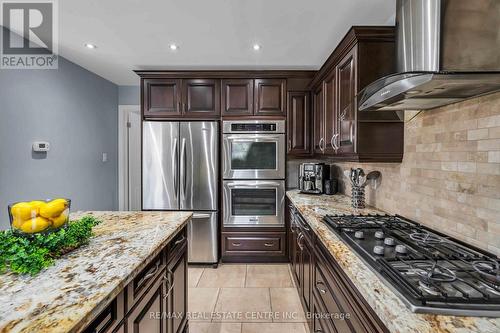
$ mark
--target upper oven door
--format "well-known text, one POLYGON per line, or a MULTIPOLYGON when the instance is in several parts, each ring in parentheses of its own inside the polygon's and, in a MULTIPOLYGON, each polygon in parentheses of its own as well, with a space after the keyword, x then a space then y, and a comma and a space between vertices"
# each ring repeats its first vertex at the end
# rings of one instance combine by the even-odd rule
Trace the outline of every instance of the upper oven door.
POLYGON ((235 226, 251 226, 274 225, 284 225, 285 180, 270 181, 266 180, 262 181, 246 180, 228 180, 223 182, 224 187, 223 198, 224 202, 223 207, 224 225, 235 226))
POLYGON ((223 175, 224 179, 285 179, 285 134, 224 134, 223 139, 223 152, 224 156, 223 165, 223 175))

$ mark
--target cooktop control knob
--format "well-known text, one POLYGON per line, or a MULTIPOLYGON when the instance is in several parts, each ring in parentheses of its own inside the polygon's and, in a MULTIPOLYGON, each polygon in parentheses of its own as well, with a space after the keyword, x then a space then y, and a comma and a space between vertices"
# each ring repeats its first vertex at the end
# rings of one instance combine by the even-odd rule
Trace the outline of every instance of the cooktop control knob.
POLYGON ((356 231, 354 235, 356 239, 363 239, 364 237, 364 232, 362 231, 356 231))
POLYGON ((376 245, 373 250, 374 253, 378 255, 384 255, 384 247, 379 245, 376 245))
POLYGON ((407 247, 404 245, 398 245, 395 247, 395 251, 400 254, 406 254, 407 252, 407 247))
POLYGON ((380 239, 384 239, 385 235, 384 237, 384 232, 382 231, 376 231, 375 234, 375 238, 380 239))
POLYGON ((388 246, 393 246, 395 245, 395 241, 394 238, 390 237, 388 237, 384 239, 384 244, 388 246))

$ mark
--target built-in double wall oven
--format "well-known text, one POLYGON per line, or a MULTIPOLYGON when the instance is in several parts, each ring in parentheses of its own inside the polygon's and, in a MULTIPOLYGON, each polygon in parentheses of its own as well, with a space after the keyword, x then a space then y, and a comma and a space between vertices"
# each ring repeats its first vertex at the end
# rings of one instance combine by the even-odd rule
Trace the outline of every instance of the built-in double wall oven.
POLYGON ((224 121, 223 126, 223 207, 224 225, 231 226, 275 226, 284 224, 285 170, 285 120, 253 120, 251 121, 224 121))

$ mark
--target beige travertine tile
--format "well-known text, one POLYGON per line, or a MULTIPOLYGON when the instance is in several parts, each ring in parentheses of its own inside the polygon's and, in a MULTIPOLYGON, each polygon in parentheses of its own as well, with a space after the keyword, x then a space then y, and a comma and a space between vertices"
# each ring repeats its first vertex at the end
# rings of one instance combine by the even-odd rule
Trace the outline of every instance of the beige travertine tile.
POLYGON ((287 264, 271 264, 267 265, 248 265, 247 270, 246 287, 291 287, 293 286, 288 266, 287 264))
POLYGON ((246 265, 224 264, 215 269, 208 268, 204 270, 203 275, 202 275, 198 284, 198 287, 215 287, 219 288, 236 287, 244 287, 246 274, 246 265))
POLYGON ((236 322, 272 322, 272 316, 268 315, 262 319, 263 315, 272 313, 271 312, 269 288, 222 288, 215 307, 216 317, 214 317, 213 321, 236 322))
POLYGON ((242 323, 242 333, 307 333, 305 325, 301 323, 242 323))
POLYGON ((479 129, 469 130, 467 134, 467 139, 470 140, 474 140, 487 139, 489 135, 489 132, 487 128, 482 128, 484 129, 479 129))
POLYGON ((241 323, 227 323, 221 322, 217 323, 195 322, 189 322, 189 333, 241 333, 241 323))
POLYGON ((190 288, 188 292, 188 310, 191 316, 190 321, 211 321, 211 315, 214 310, 217 300, 219 292, 219 288, 190 288))
POLYGON ((196 287, 204 270, 204 268, 198 267, 188 267, 188 286, 191 287, 196 287))
POLYGON ((296 288, 270 288, 271 300, 271 307, 273 312, 277 313, 277 314, 273 321, 276 322, 306 322, 305 316, 301 302, 296 288))

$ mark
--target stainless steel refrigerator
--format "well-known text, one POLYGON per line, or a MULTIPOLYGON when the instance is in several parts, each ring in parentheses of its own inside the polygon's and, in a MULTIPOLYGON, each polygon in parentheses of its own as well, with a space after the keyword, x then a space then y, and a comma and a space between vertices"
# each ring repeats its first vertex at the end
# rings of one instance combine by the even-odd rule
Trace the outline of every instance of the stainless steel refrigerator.
POLYGON ((188 261, 192 263, 217 263, 218 259, 217 233, 218 201, 218 123, 201 121, 197 122, 183 122, 143 121, 142 183, 142 210, 177 210, 194 212, 192 220, 188 225, 188 261))

